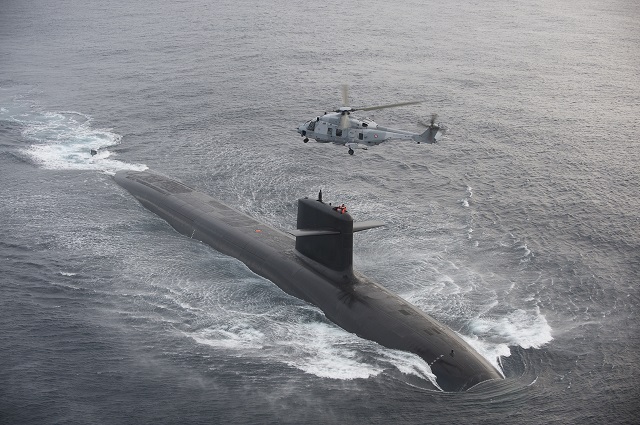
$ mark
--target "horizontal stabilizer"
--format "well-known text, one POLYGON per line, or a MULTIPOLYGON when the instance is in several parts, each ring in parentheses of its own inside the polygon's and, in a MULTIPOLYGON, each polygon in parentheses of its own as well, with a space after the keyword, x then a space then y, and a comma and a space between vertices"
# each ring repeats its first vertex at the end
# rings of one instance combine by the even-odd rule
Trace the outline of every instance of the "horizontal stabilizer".
POLYGON ((297 237, 304 236, 309 236, 330 235, 337 235, 341 232, 331 230, 309 229, 296 229, 294 230, 289 230, 288 233, 292 235, 297 237))
POLYGON ((365 230, 378 227, 384 226, 385 224, 384 222, 373 220, 369 221, 355 222, 353 224, 353 230, 354 234, 356 232, 365 230))

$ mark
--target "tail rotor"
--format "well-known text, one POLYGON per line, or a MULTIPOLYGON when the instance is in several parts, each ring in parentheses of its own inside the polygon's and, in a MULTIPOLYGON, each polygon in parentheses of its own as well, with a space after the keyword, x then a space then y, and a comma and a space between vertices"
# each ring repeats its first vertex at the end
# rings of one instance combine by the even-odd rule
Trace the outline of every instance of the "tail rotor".
POLYGON ((432 113, 430 120, 428 125, 420 120, 419 124, 427 129, 417 137, 417 143, 425 142, 426 143, 437 143, 437 138, 445 134, 446 128, 438 123, 436 123, 438 116, 436 113, 432 113))

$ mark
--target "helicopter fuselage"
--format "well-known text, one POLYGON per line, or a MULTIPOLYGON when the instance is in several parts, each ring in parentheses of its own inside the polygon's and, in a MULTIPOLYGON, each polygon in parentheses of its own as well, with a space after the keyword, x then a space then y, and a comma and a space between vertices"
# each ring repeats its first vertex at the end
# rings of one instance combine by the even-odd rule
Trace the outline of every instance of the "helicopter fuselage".
POLYGON ((369 119, 348 118, 348 126, 345 128, 340 128, 341 113, 331 112, 306 122, 299 127, 297 131, 303 136, 310 138, 323 143, 334 143, 344 145, 350 142, 358 143, 369 146, 376 145, 391 139, 411 139, 414 133, 380 127, 377 123, 369 119))
POLYGON ((425 137, 427 132, 422 134, 382 127, 370 119, 360 119, 348 115, 346 120, 341 121, 342 113, 338 112, 330 112, 306 122, 299 126, 297 131, 305 140, 312 139, 322 143, 333 143, 347 146, 351 155, 354 149, 364 149, 391 140, 411 140, 416 142, 435 143, 435 139, 425 137))

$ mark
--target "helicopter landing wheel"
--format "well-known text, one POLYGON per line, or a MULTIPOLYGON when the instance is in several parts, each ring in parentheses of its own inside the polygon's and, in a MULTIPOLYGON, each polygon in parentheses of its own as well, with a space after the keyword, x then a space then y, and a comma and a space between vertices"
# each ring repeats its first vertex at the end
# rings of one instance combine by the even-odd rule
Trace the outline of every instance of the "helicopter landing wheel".
POLYGON ((305 137, 303 140, 304 143, 306 143, 310 140, 309 139, 305 137))
POLYGON ((349 148, 348 153, 350 154, 348 155, 353 155, 354 153, 353 149, 349 148))

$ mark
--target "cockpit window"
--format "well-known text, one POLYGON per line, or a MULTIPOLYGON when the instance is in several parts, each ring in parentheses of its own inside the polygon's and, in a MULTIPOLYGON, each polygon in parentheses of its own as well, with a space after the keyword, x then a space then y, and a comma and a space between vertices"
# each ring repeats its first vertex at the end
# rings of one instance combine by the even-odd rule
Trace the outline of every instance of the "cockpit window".
POLYGON ((317 121, 314 120, 310 121, 307 127, 307 130, 312 131, 316 130, 315 129, 315 126, 316 122, 317 121))

